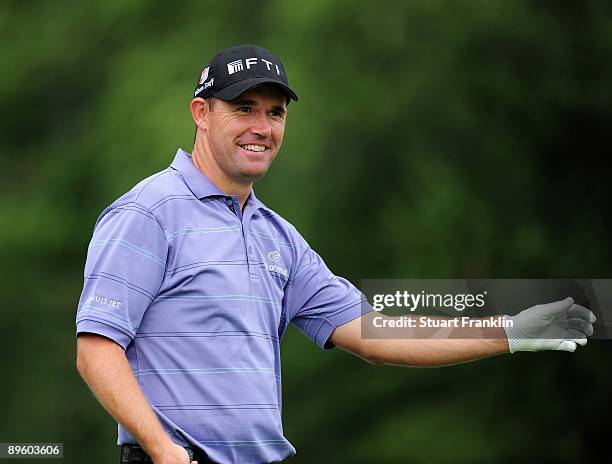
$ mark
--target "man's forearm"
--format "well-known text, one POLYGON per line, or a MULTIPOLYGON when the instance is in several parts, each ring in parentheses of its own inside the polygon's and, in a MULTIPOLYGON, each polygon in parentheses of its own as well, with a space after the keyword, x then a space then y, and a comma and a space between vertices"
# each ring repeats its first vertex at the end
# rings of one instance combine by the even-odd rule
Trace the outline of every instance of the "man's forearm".
POLYGON ((388 364, 421 367, 429 366, 431 367, 448 365, 471 361, 504 353, 508 353, 508 342, 505 338, 477 339, 440 338, 424 339, 408 339, 376 340, 369 357, 372 362, 379 364, 388 364))
POLYGON ((156 456, 164 447, 168 447, 172 442, 145 398, 128 362, 124 351, 120 346, 108 339, 95 335, 86 334, 79 336, 77 343, 77 369, 103 407, 134 436, 151 457, 156 456))
MULTIPOLYGON (((460 363, 509 352, 508 341, 503 328, 499 327, 478 328, 472 327, 422 328, 418 327, 405 329, 402 333, 402 338, 371 338, 363 337, 362 324, 373 324, 372 319, 376 317, 391 320, 395 318, 372 312, 339 327, 333 333, 331 339, 332 343, 365 359, 375 364, 387 364, 411 366, 440 366, 460 363)), ((432 317, 431 320, 449 319, 432 317)))

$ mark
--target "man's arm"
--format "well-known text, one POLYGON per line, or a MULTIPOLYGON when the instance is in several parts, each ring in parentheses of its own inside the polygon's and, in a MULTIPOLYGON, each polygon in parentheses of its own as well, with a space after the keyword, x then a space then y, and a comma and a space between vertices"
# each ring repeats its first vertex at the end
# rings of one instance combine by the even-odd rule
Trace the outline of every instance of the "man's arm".
POLYGON ((575 351, 578 345, 586 345, 588 336, 593 334, 593 324, 596 320, 593 313, 585 307, 574 304, 572 297, 554 302, 533 306, 512 317, 500 316, 489 318, 498 323, 486 328, 458 327, 445 329, 442 334, 437 330, 414 328, 405 332, 406 338, 399 339, 363 338, 362 333, 362 324, 372 325, 372 318, 394 319, 377 313, 370 312, 346 324, 336 328, 329 339, 332 343, 375 364, 395 364, 413 366, 437 366, 460 363, 507 352, 555 350, 562 351, 575 351), (511 323, 500 328, 501 319, 511 323))
POLYGON ((77 368, 80 374, 104 408, 134 436, 156 464, 188 464, 189 460, 186 450, 172 441, 163 429, 159 421, 144 396, 133 374, 122 347, 108 338, 94 334, 84 333, 77 337, 77 368))
POLYGON ((483 329, 458 328, 449 330, 447 334, 448 338, 426 338, 425 330, 419 336, 415 328, 414 338, 398 339, 368 339, 362 338, 361 324, 367 324, 372 317, 394 318, 371 312, 346 324, 336 328, 330 337, 330 341, 335 345, 364 359, 373 364, 387 364, 411 366, 417 367, 450 365, 509 352, 508 342, 503 328, 487 328, 485 334, 487 338, 483 338, 483 329))

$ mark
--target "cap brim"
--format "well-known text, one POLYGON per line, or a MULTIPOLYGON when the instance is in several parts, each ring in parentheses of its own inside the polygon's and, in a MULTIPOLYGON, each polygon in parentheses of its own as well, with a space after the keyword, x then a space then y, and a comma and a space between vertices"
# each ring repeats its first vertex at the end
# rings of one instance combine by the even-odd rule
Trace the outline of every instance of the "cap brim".
POLYGON ((235 82, 211 94, 213 96, 223 100, 234 100, 242 94, 252 89, 257 86, 265 84, 274 85, 279 87, 287 94, 288 98, 298 101, 297 95, 286 85, 280 82, 263 77, 257 77, 253 78, 249 78, 235 82))

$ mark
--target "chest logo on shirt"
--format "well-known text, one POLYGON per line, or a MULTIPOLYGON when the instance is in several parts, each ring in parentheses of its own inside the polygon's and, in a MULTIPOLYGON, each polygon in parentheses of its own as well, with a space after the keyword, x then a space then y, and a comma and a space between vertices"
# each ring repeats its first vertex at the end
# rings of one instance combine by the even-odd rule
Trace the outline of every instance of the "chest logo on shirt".
POLYGON ((276 263, 279 263, 281 259, 281 255, 279 251, 273 250, 267 253, 267 257, 268 261, 274 264, 268 264, 267 266, 269 271, 274 272, 280 274, 286 278, 288 278, 288 272, 286 268, 281 266, 276 263))

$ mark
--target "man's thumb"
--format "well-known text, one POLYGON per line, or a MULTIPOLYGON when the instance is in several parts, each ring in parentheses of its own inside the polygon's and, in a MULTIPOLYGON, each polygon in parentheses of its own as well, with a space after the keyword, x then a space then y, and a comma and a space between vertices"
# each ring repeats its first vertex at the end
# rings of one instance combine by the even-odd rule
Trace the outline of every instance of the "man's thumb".
POLYGON ((543 305, 545 309, 545 311, 549 313, 556 314, 562 313, 570 309, 575 301, 570 297, 566 297, 568 298, 543 305))

